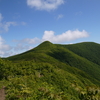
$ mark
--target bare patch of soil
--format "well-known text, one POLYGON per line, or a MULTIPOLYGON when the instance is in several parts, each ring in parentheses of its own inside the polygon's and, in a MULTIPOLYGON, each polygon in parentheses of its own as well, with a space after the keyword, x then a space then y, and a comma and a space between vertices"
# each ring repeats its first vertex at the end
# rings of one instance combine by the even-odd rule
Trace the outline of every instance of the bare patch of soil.
POLYGON ((4 86, 1 90, 0 88, 0 100, 5 100, 5 88, 4 86))

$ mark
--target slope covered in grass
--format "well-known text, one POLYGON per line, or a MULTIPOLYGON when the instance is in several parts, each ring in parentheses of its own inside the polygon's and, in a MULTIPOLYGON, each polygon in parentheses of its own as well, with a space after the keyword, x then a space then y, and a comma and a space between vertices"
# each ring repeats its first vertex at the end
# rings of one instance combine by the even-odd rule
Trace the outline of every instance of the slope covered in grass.
POLYGON ((81 56, 99 65, 100 65, 100 44, 99 44, 92 42, 82 42, 84 43, 80 43, 69 45, 64 45, 64 47, 79 55, 80 56, 81 56))
POLYGON ((37 47, 29 51, 19 55, 7 58, 10 60, 16 61, 19 60, 19 61, 21 60, 26 61, 24 60, 28 61, 31 60, 35 62, 41 62, 56 63, 56 64, 60 62, 64 63, 70 66, 75 67, 85 72, 96 79, 100 81, 100 66, 98 65, 100 62, 99 63, 100 57, 99 58, 100 50, 100 45, 95 43, 81 43, 70 45, 59 45, 53 44, 47 41, 45 42, 44 42, 37 47))
MULTIPOLYGON (((54 44, 48 41, 45 41, 39 45, 35 48, 24 53, 9 57, 4 59, 0 58, 0 87, 5 86, 6 88, 6 99, 9 100, 60 100, 88 100, 88 98, 90 98, 89 100, 99 100, 100 98, 100 87, 99 89, 100 83, 100 67, 99 63, 95 62, 95 56, 95 50, 98 54, 100 53, 99 48, 100 50, 99 44, 93 43, 81 43, 70 45, 62 45, 54 44), (86 52, 88 53, 89 51, 92 53, 88 54, 87 55, 90 56, 94 57, 94 58, 90 59, 91 57, 86 57, 86 52), (78 49, 84 50, 79 52, 81 53, 75 52, 79 50, 78 49), (91 50, 92 49, 91 47, 96 48, 96 51, 95 49, 91 50), (85 48, 88 47, 88 49, 85 48), (78 47, 75 46, 77 45, 78 47), (91 45, 93 46, 88 46, 91 45)), ((96 56, 97 60, 99 61, 100 56, 96 56)))

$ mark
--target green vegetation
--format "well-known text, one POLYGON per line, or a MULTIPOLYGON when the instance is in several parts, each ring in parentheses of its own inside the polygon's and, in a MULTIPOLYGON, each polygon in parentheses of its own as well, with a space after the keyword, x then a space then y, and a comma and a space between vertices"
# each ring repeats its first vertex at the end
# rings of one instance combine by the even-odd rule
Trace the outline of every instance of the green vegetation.
POLYGON ((41 44, 35 48, 31 50, 18 55, 13 56, 6 58, 0 58, 0 87, 1 89, 4 85, 6 88, 5 87, 6 94, 6 100, 100 100, 100 49, 100 44, 93 43, 91 42, 68 45, 53 44, 48 41, 46 41, 41 44))

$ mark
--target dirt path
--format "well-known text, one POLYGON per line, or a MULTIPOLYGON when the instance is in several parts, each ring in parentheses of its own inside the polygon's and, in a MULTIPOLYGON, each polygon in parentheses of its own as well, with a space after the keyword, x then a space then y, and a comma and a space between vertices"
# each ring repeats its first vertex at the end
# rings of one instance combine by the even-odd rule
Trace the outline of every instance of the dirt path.
POLYGON ((4 86, 1 90, 0 88, 0 100, 5 100, 5 88, 4 86))

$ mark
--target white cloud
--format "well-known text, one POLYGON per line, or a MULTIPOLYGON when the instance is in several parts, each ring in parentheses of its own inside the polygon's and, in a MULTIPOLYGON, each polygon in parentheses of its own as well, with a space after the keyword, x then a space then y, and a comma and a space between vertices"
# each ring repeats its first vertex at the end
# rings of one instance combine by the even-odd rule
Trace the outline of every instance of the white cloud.
POLYGON ((0 15, 0 33, 4 32, 8 32, 10 26, 12 25, 13 26, 17 25, 16 22, 2 22, 2 18, 3 19, 1 12, 0 15))
POLYGON ((13 40, 13 42, 17 42, 19 44, 17 45, 28 44, 36 44, 40 42, 41 40, 38 38, 37 37, 30 39, 31 38, 27 38, 20 40, 13 40))
POLYGON ((27 5, 33 8, 34 7, 39 10, 47 10, 47 11, 56 9, 57 7, 58 9, 58 6, 64 3, 64 0, 27 0, 27 5))
POLYGON ((18 43, 17 44, 14 48, 13 46, 13 51, 17 53, 18 55, 18 53, 26 51, 32 49, 33 48, 32 44, 33 45, 40 43, 41 43, 41 40, 37 38, 29 39, 31 38, 24 38, 26 39, 19 40, 15 40, 13 41, 18 43))
MULTIPOLYGON (((27 47, 29 50, 30 46, 29 47, 23 44, 24 45, 20 45, 18 44, 13 47, 9 46, 11 45, 6 44, 4 39, 0 36, 0 57, 5 57, 16 54, 16 52, 17 51, 26 50, 27 50, 27 47), (17 50, 15 51, 13 50, 17 50), (19 49, 18 50, 18 48, 19 48, 19 49)), ((21 25, 26 25, 26 23, 24 22, 22 22, 18 24, 16 22, 8 21, 10 22, 3 21, 3 18, 1 12, 0 15, 0 33, 7 32, 9 31, 10 26, 21 25)), ((33 42, 31 39, 30 41, 26 41, 29 42, 33 42)))
POLYGON ((30 45, 25 45, 24 43, 24 45, 20 43, 21 44, 18 44, 13 48, 14 52, 18 53, 20 50, 20 52, 25 51, 30 49, 30 45))
POLYGON ((5 44, 5 43, 4 39, 0 36, 0 56, 6 56, 10 54, 11 53, 10 50, 12 49, 9 45, 5 44))
POLYGON ((66 32, 59 35, 55 35, 55 32, 53 31, 44 31, 43 37, 40 39, 36 37, 34 38, 27 38, 20 40, 15 40, 16 43, 17 41, 17 45, 13 48, 15 53, 16 51, 17 53, 17 54, 28 50, 33 48, 33 46, 40 43, 44 41, 49 41, 55 43, 62 43, 74 40, 80 38, 88 37, 88 32, 84 31, 86 30, 81 31, 77 30, 73 31, 70 30, 66 31, 66 32))
POLYGON ((5 23, 0 23, 0 33, 4 32, 8 32, 9 30, 9 28, 11 25, 14 26, 16 25, 16 22, 3 22, 5 23))
POLYGON ((1 12, 0 15, 0 33, 7 32, 9 31, 9 29, 11 26, 22 25, 24 26, 28 24, 27 23, 23 21, 18 23, 16 22, 11 21, 7 22, 6 21, 2 21, 3 18, 1 12))
POLYGON ((20 40, 16 40, 12 42, 16 42, 14 47, 12 47, 6 44, 3 38, 1 36, 0 39, 0 56, 9 56, 17 54, 28 50, 33 48, 35 44, 35 47, 37 43, 38 44, 44 41, 49 41, 53 43, 65 43, 69 41, 75 40, 80 38, 84 38, 90 36, 87 34, 89 33, 84 30, 83 31, 75 30, 73 31, 69 30, 61 34, 57 35, 56 36, 54 31, 44 31, 44 33, 41 39, 37 38, 38 37, 34 38, 27 38, 20 40))
POLYGON ((9 46, 4 44, 4 41, 2 37, 0 35, 0 50, 9 50, 9 46))
POLYGON ((10 26, 13 25, 13 26, 17 25, 16 22, 7 22, 2 24, 2 28, 7 32, 8 31, 10 26))
POLYGON ((55 35, 54 33, 56 32, 52 31, 45 31, 43 37, 42 38, 45 42, 47 40, 52 42, 59 43, 70 41, 81 38, 88 37, 89 35, 87 34, 89 33, 84 30, 82 31, 77 30, 73 31, 70 30, 66 31, 66 32, 59 35, 55 35))

